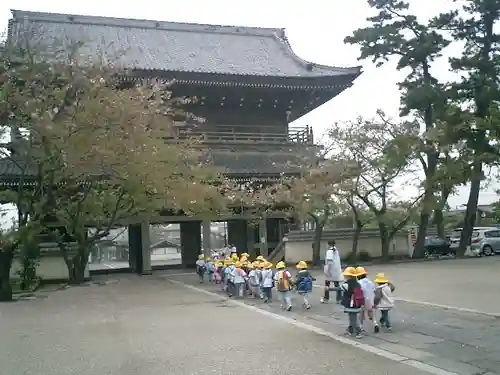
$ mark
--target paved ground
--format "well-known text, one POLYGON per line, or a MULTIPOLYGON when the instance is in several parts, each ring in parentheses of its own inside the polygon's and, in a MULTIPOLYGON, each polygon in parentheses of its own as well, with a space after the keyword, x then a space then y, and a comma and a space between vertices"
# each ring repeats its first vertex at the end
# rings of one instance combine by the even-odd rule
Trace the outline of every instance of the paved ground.
MULTIPOLYGON (((362 342, 399 355, 463 375, 494 373, 500 374, 500 300, 495 297, 495 289, 500 282, 500 274, 494 271, 500 267, 500 257, 491 258, 414 263, 367 268, 372 272, 384 271, 397 285, 396 295, 400 298, 393 312, 394 332, 375 335, 370 333, 362 342), (481 310, 486 313, 498 313, 498 317, 482 314, 461 311, 461 309, 472 309, 481 310), (456 308, 435 307, 428 304, 449 305, 456 308), (423 303, 410 303, 402 300, 419 301, 423 303)), ((279 314, 319 327, 337 335, 342 335, 345 328, 345 317, 340 307, 334 304, 326 305, 319 304, 322 288, 315 288, 313 299, 316 303, 311 310, 306 312, 299 308, 290 313, 282 312, 277 303, 267 306, 258 301, 247 299, 242 302, 279 314)), ((176 275, 170 272, 166 277, 200 287, 194 275, 184 273, 176 275)), ((218 287, 203 284, 201 287, 218 293, 218 287)), ((322 281, 318 276, 318 284, 322 281)))
POLYGON ((190 290, 157 276, 144 277, 123 274, 104 286, 94 285, 63 290, 39 295, 39 299, 0 305, 0 375, 73 375, 106 374, 115 375, 216 374, 303 375, 307 374, 370 375, 425 375, 421 370, 352 347, 290 324, 223 301, 219 298, 190 290))
POLYGON ((383 272, 397 284, 397 295, 401 298, 438 304, 478 310, 500 315, 500 298, 490 298, 486 296, 497 296, 500 283, 500 256, 479 258, 442 260, 434 261, 371 266, 366 268, 373 276, 378 272, 383 272))

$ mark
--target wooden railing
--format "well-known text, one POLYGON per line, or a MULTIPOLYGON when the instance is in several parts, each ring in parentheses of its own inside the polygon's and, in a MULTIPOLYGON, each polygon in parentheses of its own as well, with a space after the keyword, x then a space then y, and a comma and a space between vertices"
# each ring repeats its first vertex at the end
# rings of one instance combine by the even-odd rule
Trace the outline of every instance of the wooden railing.
POLYGON ((313 138, 312 129, 308 126, 304 127, 290 127, 287 133, 266 132, 261 130, 254 132, 242 132, 229 128, 219 131, 204 131, 198 128, 191 129, 179 128, 174 135, 165 138, 168 140, 183 139, 191 137, 198 138, 204 143, 218 143, 222 142, 239 143, 283 144, 291 143, 294 144, 302 144, 313 145, 313 138))

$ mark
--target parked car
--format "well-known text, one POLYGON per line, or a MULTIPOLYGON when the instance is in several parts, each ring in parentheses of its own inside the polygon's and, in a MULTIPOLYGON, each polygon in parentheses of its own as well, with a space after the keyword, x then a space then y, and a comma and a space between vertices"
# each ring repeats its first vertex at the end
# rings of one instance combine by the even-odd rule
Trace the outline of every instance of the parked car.
POLYGON ((471 250, 478 253, 479 255, 490 256, 500 252, 500 229, 489 229, 487 230, 481 229, 473 232, 471 240, 471 250))
MULTIPOLYGON (((459 246, 462 229, 463 228, 457 228, 453 230, 451 234, 450 239, 451 248, 456 250, 459 246)), ((480 231, 498 230, 500 228, 494 227, 474 227, 473 230, 472 240, 479 234, 473 232, 480 231)))
POLYGON ((456 253, 456 249, 452 249, 450 242, 445 239, 439 237, 433 236, 429 236, 425 238, 424 247, 425 251, 424 255, 425 257, 434 256, 444 256, 442 255, 454 256, 456 253))

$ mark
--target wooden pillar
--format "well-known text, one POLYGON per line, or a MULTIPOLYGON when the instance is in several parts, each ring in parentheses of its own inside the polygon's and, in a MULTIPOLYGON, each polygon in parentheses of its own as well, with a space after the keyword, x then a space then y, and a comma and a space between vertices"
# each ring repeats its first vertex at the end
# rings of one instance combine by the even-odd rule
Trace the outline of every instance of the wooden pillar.
POLYGON ((259 237, 260 251, 260 255, 267 257, 268 255, 267 233, 267 223, 266 219, 261 219, 259 222, 259 237))
POLYGON ((134 272, 142 275, 147 274, 151 274, 152 270, 151 265, 150 240, 149 227, 149 222, 145 222, 129 225, 128 229, 129 255, 129 262, 130 266, 134 272))
POLYGON ((255 259, 257 255, 256 253, 255 244, 255 234, 256 228, 253 222, 249 221, 246 221, 247 235, 246 233, 247 245, 247 251, 249 254, 251 259, 255 259))
POLYGON ((211 229, 211 222, 208 220, 202 222, 202 229, 203 239, 202 237, 203 245, 203 252, 205 257, 207 257, 211 256, 211 246, 212 248, 211 239, 212 234, 211 229))
POLYGON ((238 253, 240 254, 247 251, 247 221, 240 219, 235 219, 227 221, 228 239, 228 244, 236 246, 238 253))
POLYGON ((181 222, 180 227, 181 246, 182 262, 183 266, 189 268, 194 268, 196 264, 196 260, 201 252, 201 221, 190 221, 186 222, 181 222))

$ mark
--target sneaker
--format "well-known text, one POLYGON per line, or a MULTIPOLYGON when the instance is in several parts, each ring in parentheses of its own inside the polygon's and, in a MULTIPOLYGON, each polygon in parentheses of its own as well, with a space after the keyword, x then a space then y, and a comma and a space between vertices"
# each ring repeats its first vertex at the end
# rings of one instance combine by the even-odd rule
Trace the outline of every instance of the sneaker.
POLYGON ((364 337, 363 336, 361 333, 357 333, 355 336, 356 339, 360 339, 364 337))
POLYGON ((307 310, 309 310, 311 307, 311 305, 306 305, 305 308, 307 310))
POLYGON ((286 310, 287 311, 291 311, 292 310, 292 306, 291 305, 287 307, 286 310))
POLYGON ((325 303, 325 304, 329 302, 329 300, 322 298, 320 300, 321 303, 325 303))
POLYGON ((375 325, 374 328, 374 333, 379 333, 380 331, 380 327, 377 325, 375 325))
POLYGON ((386 330, 387 328, 387 332, 392 332, 392 327, 387 327, 386 330))

